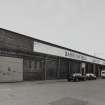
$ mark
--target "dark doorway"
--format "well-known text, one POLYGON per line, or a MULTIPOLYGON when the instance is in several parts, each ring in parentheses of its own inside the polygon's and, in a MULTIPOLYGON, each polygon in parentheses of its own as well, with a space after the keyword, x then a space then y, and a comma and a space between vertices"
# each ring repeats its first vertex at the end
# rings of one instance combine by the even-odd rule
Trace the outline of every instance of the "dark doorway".
POLYGON ((44 61, 40 59, 24 59, 23 66, 24 64, 23 69, 23 76, 24 80, 44 80, 44 61))
POLYGON ((70 62, 66 60, 61 60, 60 64, 60 68, 59 73, 60 79, 66 79, 68 74, 69 72, 70 74, 69 70, 69 66, 70 62))
POLYGON ((70 68, 71 67, 70 69, 71 73, 80 73, 80 62, 72 61, 71 64, 70 68))
POLYGON ((89 63, 87 65, 87 71, 86 69, 87 73, 94 73, 93 68, 93 64, 89 63))
POLYGON ((44 77, 48 80, 53 80, 57 78, 57 61, 55 60, 46 60, 45 67, 46 76, 45 74, 46 77, 44 77))

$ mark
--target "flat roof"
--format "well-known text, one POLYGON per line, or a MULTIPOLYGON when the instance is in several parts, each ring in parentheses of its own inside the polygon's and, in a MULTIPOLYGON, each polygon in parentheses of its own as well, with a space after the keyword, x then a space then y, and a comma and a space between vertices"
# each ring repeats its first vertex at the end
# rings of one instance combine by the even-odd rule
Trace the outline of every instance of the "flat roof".
POLYGON ((91 57, 92 57, 105 61, 105 59, 104 59, 91 55, 78 51, 68 48, 58 45, 45 41, 31 37, 23 34, 20 34, 20 33, 9 30, 2 28, 0 28, 0 30, 7 31, 18 35, 22 36, 26 38, 28 38, 34 41, 34 40, 42 43, 47 44, 51 46, 63 49, 75 52, 81 54, 91 57))

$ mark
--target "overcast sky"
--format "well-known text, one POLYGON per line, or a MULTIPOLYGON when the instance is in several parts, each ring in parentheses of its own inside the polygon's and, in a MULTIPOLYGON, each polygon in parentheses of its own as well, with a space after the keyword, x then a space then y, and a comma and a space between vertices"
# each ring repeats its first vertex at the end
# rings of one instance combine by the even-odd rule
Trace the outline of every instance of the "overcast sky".
POLYGON ((105 59, 105 0, 0 0, 0 27, 30 36, 43 40, 57 44, 63 46, 76 50, 80 51, 103 58, 105 59))

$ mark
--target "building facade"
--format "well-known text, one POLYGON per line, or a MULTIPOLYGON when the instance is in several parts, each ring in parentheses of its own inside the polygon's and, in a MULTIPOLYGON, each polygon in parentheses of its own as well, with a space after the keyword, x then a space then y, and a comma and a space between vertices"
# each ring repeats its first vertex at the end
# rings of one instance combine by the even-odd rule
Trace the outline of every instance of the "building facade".
POLYGON ((2 29, 0 29, 0 82, 12 82, 30 80, 46 80, 61 79, 66 79, 68 74, 77 73, 81 73, 83 74, 88 73, 92 73, 96 74, 96 76, 100 77, 101 70, 105 69, 105 60, 100 58, 96 57, 86 54, 70 49, 60 46, 50 43, 40 40, 30 37, 13 32, 8 30, 2 29))

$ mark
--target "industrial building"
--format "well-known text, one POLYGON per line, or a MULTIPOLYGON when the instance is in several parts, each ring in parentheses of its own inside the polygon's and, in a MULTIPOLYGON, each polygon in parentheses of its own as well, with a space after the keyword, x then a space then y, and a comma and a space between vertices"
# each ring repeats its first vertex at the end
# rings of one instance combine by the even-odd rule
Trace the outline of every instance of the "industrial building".
POLYGON ((67 48, 57 45, 47 42, 37 39, 27 36, 14 32, 4 29, 0 28, 0 82, 14 82, 18 81, 37 80, 48 80, 59 79, 63 79, 67 78, 67 75, 70 74, 75 73, 79 73, 79 72, 83 74, 88 73, 93 73, 98 77, 100 77, 100 74, 101 70, 105 69, 105 60, 97 57, 93 56, 77 51, 67 48))

